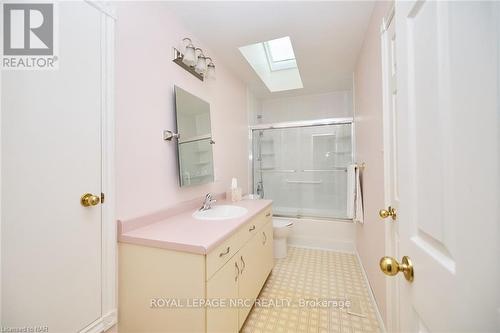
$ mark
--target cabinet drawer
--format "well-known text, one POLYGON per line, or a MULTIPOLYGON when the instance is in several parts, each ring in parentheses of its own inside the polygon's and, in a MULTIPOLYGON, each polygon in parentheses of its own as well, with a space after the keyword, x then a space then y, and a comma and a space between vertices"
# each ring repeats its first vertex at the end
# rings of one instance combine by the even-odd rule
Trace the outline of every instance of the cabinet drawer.
POLYGON ((220 245, 209 253, 206 257, 206 279, 209 280, 213 275, 217 271, 248 241, 254 236, 258 234, 260 229, 268 222, 271 221, 272 215, 272 211, 271 207, 265 209, 252 219, 239 228, 236 233, 226 240, 220 245))
POLYGON ((266 217, 265 219, 266 214, 272 215, 271 214, 270 209, 265 209, 267 210, 260 213, 244 225, 240 231, 243 234, 241 236, 245 241, 246 242, 251 238, 258 233, 260 228, 265 224, 266 224, 266 217))
POLYGON ((262 211, 259 215, 263 221, 262 225, 263 225, 268 222, 272 221, 272 206, 268 206, 263 212, 262 211))
POLYGON ((258 234, 260 229, 267 223, 271 221, 272 215, 271 207, 268 207, 257 215, 251 220, 242 227, 238 232, 240 234, 240 238, 245 243, 250 240, 253 236, 258 234))
POLYGON ((234 234, 213 250, 207 255, 207 281, 211 278, 213 274, 219 270, 240 248, 254 236, 258 234, 260 229, 267 223, 271 221, 272 217, 272 211, 271 207, 265 209, 252 219, 239 228, 234 234))
POLYGON ((206 272, 207 270, 206 279, 209 280, 213 275, 213 274, 234 256, 245 242, 240 231, 238 231, 209 253, 206 257, 206 272))

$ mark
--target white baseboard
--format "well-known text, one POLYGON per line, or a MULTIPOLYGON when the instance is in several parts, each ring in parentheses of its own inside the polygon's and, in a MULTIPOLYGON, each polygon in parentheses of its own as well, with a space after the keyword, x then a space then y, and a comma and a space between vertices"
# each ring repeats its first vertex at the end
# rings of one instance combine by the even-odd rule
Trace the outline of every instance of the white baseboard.
POLYGON ((329 220, 299 219, 281 218, 273 217, 273 219, 283 219, 294 223, 291 234, 289 235, 288 244, 292 246, 311 248, 324 249, 336 251, 355 253, 356 249, 355 245, 356 231, 355 223, 337 220, 329 220))
POLYGON ((376 314, 379 324, 382 333, 386 333, 387 331, 386 327, 379 310, 379 307, 376 301, 372 288, 370 284, 365 270, 358 252, 356 250, 355 253, 359 264, 361 268, 362 272, 365 282, 369 289, 370 298, 375 306, 376 314))
POLYGON ((354 242, 348 241, 333 240, 328 238, 323 238, 295 236, 288 239, 288 245, 295 247, 307 248, 314 249, 321 249, 342 252, 355 253, 356 251, 354 242))
POLYGON ((118 310, 114 309, 91 324, 79 332, 80 333, 100 333, 104 332, 110 328, 117 323, 117 311, 118 310))

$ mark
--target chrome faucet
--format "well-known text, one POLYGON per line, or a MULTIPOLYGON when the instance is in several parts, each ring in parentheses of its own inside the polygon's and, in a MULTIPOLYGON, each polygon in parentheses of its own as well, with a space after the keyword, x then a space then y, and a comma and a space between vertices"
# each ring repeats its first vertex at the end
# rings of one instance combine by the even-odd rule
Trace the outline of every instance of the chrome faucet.
POLYGON ((211 209, 213 203, 217 202, 216 201, 215 199, 212 199, 212 194, 210 193, 208 193, 205 197, 202 207, 198 210, 203 211, 210 209, 211 209))

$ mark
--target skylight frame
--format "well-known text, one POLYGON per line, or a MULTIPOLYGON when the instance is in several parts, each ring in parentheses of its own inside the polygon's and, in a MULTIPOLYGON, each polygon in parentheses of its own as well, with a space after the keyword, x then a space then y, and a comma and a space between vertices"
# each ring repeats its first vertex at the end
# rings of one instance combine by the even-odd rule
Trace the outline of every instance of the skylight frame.
POLYGON ((294 90, 303 88, 303 84, 300 75, 299 69, 296 63, 292 63, 293 67, 288 64, 290 68, 282 70, 272 70, 266 52, 264 44, 266 42, 260 42, 252 44, 245 45, 238 48, 242 55, 271 93, 276 92, 294 90))
POLYGON ((274 60, 273 54, 269 42, 273 42, 273 40, 262 42, 263 47, 266 55, 270 70, 272 71, 276 71, 288 69, 297 68, 297 64, 290 38, 287 36, 278 39, 282 39, 286 38, 290 46, 291 51, 293 55, 293 58, 281 60, 274 60))

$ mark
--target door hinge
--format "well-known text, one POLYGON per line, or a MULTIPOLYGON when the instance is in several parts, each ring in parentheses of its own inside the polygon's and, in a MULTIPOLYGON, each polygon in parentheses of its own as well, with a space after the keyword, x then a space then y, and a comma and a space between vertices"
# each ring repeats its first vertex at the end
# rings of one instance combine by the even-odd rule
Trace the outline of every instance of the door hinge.
POLYGON ((105 201, 105 194, 101 192, 101 203, 102 205, 105 201))

